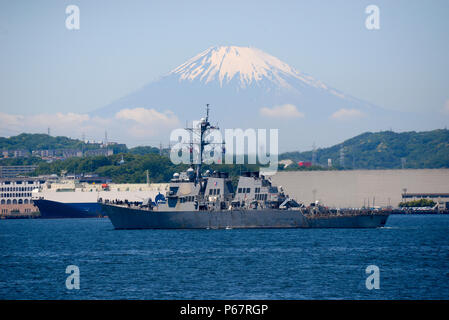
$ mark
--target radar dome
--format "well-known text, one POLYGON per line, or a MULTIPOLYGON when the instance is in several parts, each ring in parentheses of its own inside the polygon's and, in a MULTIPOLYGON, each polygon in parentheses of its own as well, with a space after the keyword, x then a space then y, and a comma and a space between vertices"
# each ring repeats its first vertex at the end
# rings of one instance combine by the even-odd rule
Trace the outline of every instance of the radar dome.
POLYGON ((194 174, 194 169, 192 168, 187 169, 187 173, 186 171, 188 177, 191 178, 193 178, 194 174))

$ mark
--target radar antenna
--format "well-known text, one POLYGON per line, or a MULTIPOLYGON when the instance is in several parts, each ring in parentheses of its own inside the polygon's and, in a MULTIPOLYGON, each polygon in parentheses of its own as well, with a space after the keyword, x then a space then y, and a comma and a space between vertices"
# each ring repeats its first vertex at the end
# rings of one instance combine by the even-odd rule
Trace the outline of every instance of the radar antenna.
POLYGON ((209 145, 221 145, 224 150, 224 146, 223 142, 213 142, 205 141, 205 136, 207 131, 214 130, 219 130, 219 126, 212 126, 209 122, 209 117, 210 105, 206 103, 206 118, 201 120, 199 124, 199 128, 194 128, 193 126, 190 128, 185 128, 192 133, 191 140, 188 144, 190 149, 191 155, 191 165, 196 161, 193 161, 193 146, 194 144, 198 145, 198 161, 194 165, 196 168, 196 173, 195 182, 199 182, 201 178, 201 168, 203 161, 204 146, 209 145), (193 133, 197 135, 199 139, 199 142, 194 142, 193 133))

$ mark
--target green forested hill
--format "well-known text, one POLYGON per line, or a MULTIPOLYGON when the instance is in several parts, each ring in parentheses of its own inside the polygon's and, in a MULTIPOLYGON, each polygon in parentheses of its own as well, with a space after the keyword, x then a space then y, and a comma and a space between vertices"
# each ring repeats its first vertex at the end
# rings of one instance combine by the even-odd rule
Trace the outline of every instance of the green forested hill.
MULTIPOLYGON (((328 148, 318 149, 315 152, 315 163, 326 167, 328 159, 332 159, 333 165, 338 168, 353 169, 385 169, 402 168, 403 163, 405 168, 449 168, 449 130, 445 129, 422 132, 411 132, 397 133, 390 131, 379 132, 375 133, 367 132, 328 148), (339 162, 342 148, 344 153, 343 165, 339 162)), ((285 153, 280 156, 281 159, 291 159, 295 161, 311 161, 313 156, 313 151, 306 152, 291 152, 285 153)))
POLYGON ((142 183, 146 181, 146 175, 145 171, 149 170, 151 182, 163 182, 169 180, 174 172, 179 171, 184 168, 172 164, 168 158, 160 156, 157 154, 150 154, 142 155, 127 153, 123 153, 106 157, 104 156, 77 158, 71 158, 61 161, 55 161, 51 163, 40 163, 37 170, 33 173, 36 175, 47 174, 59 174, 63 171, 74 174, 89 173, 97 174, 100 176, 112 178, 114 182, 121 183, 142 183), (124 163, 119 164, 123 156, 124 163))
MULTIPOLYGON (((102 156, 81 158, 72 158, 62 161, 57 161, 50 163, 39 163, 39 167, 34 173, 34 175, 50 174, 54 173, 59 174, 63 171, 76 174, 85 173, 94 173, 100 176, 112 178, 115 183, 143 183, 147 180, 145 171, 149 169, 150 180, 155 183, 164 182, 168 182, 172 177, 173 173, 183 171, 187 169, 189 165, 174 165, 169 158, 153 153, 143 155, 128 153, 124 153, 106 157, 102 156), (123 156, 124 163, 120 163, 123 156)), ((236 176, 243 171, 257 171, 259 166, 253 165, 205 165, 204 170, 229 172, 231 176, 236 176)))
POLYGON ((22 133, 22 134, 8 138, 0 137, 0 150, 25 150, 29 151, 36 150, 61 149, 81 149, 85 144, 80 140, 73 139, 66 137, 61 136, 57 137, 54 137, 47 134, 32 134, 22 133))
MULTIPOLYGON (((160 153, 160 149, 155 147, 147 146, 136 146, 138 147, 130 148, 128 153, 141 155, 150 154, 158 154, 160 153)), ((166 150, 163 150, 164 154, 167 153, 166 150)))
MULTIPOLYGON (((25 150, 29 152, 36 150, 50 150, 73 149, 86 150, 100 148, 100 143, 84 143, 83 141, 62 136, 53 137, 47 134, 36 134, 22 133, 22 134, 8 138, 0 137, 0 150, 25 150)), ((111 146, 115 153, 120 152, 126 152, 127 150, 126 145, 122 144, 117 144, 111 146)))

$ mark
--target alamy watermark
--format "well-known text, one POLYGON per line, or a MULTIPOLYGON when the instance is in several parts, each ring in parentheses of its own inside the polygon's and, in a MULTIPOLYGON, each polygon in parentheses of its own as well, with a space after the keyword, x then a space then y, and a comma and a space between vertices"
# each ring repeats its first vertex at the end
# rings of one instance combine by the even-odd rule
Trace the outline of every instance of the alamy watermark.
POLYGON ((366 267, 365 272, 368 276, 365 281, 365 285, 368 290, 376 289, 380 289, 380 270, 378 266, 374 265, 370 265, 366 267))
POLYGON ((66 285, 67 290, 72 290, 74 289, 79 290, 80 288, 80 271, 78 266, 74 265, 70 265, 66 267, 65 273, 70 275, 66 278, 65 286, 66 285))
POLYGON ((378 6, 376 5, 368 5, 365 10, 365 13, 368 14, 365 21, 365 25, 366 29, 371 30, 379 30, 380 28, 380 10, 378 6))
POLYGON ((80 28, 80 10, 78 6, 76 5, 68 5, 66 8, 65 13, 69 16, 67 16, 65 21, 65 25, 68 30, 79 30, 80 28))
MULTIPOLYGON (((264 174, 271 175, 277 173, 278 163, 278 129, 224 129, 224 138, 220 130, 209 130, 205 132, 203 137, 204 147, 202 154, 202 162, 206 164, 245 164, 245 157, 247 160, 247 164, 258 164, 262 166, 267 166, 262 169, 264 174)), ((170 154, 170 159, 175 164, 200 164, 200 141, 199 126, 200 122, 195 121, 193 125, 194 130, 180 129, 176 129, 171 132, 170 141, 176 143, 171 147, 170 154)))

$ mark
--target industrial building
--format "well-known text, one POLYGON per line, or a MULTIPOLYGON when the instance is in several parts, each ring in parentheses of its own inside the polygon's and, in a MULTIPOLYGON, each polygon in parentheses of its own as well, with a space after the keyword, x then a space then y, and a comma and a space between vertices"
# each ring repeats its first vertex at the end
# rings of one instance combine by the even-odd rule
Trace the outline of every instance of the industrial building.
POLYGON ((20 165, 16 166, 0 166, 0 178, 12 178, 21 175, 26 175, 29 173, 34 171, 37 167, 36 165, 20 165))
POLYGON ((449 194, 449 169, 400 169, 396 170, 340 170, 306 171, 281 171, 272 177, 273 182, 284 189, 287 194, 304 203, 308 204, 318 200, 329 206, 341 207, 388 206, 397 207, 399 203, 403 201, 403 194, 416 199, 420 196, 433 197, 434 202, 445 203, 449 201, 445 196, 449 194))

